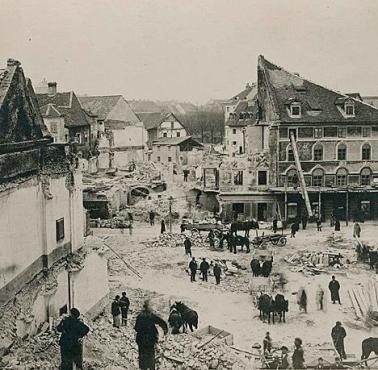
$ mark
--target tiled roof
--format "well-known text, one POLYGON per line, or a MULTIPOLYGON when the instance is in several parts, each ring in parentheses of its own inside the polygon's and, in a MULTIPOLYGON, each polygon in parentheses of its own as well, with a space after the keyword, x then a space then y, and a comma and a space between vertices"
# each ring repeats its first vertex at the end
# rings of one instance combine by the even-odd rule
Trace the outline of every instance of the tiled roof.
POLYGON ((82 107, 78 99, 73 91, 69 92, 59 92, 53 95, 45 94, 36 94, 40 109, 43 114, 43 108, 50 104, 54 105, 54 107, 60 114, 64 116, 65 124, 66 127, 75 127, 86 126, 90 125, 89 120, 82 107))
POLYGON ((45 118, 57 118, 62 116, 62 115, 55 106, 55 105, 50 103, 46 105, 41 107, 40 106, 40 111, 44 119, 45 118))
POLYGON ((79 97, 79 100, 82 105, 84 109, 90 113, 97 115, 99 120, 105 120, 111 111, 118 102, 122 97, 122 95, 114 95, 110 96, 83 96, 79 97))
MULTIPOLYGON (((303 122, 301 123, 314 122, 378 122, 378 110, 360 101, 329 89, 309 81, 274 64, 264 59, 264 57, 260 55, 258 65, 258 73, 262 76, 273 99, 272 108, 281 122, 303 122), (339 103, 348 99, 354 102, 355 110, 355 117, 349 117, 345 116, 339 103), (301 103, 301 109, 302 113, 300 118, 292 118, 289 114, 288 104, 294 100, 301 103)), ((259 89, 265 87, 259 85, 259 89)))
POLYGON ((253 99, 257 92, 257 84, 255 83, 251 83, 253 84, 247 84, 244 90, 237 94, 227 101, 225 102, 228 103, 228 104, 234 102, 245 100, 247 101, 248 100, 253 99))
POLYGON ((145 129, 148 130, 156 128, 162 123, 163 116, 165 116, 161 113, 159 112, 155 112, 153 113, 139 113, 137 114, 139 118, 143 123, 145 129))
POLYGON ((190 141, 196 146, 201 147, 203 147, 203 145, 197 141, 195 140, 190 136, 186 136, 184 137, 179 137, 167 138, 165 137, 157 139, 152 142, 153 145, 178 145, 189 140, 190 141))

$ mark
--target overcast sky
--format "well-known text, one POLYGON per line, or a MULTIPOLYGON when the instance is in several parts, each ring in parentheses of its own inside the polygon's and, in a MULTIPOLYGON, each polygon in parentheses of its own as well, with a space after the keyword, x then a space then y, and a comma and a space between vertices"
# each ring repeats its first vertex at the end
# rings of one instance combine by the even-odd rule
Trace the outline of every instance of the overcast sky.
POLYGON ((255 81, 257 57, 261 53, 268 60, 304 77, 343 92, 360 92, 365 95, 378 95, 378 0, 307 1, 265 0, 155 0, 76 0, 0 0, 0 67, 4 66, 8 57, 20 60, 27 76, 31 77, 35 86, 45 77, 48 81, 57 81, 59 91, 72 90, 77 92, 97 95, 122 94, 128 99, 175 99, 202 103, 212 98, 228 98, 241 90, 247 81, 255 81))

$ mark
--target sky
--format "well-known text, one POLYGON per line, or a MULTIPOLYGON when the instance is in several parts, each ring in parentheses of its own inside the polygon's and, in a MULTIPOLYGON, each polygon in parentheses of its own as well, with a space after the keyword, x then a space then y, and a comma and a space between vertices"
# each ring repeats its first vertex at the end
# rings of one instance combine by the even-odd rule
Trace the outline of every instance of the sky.
POLYGON ((372 0, 257 0, 53 0, 0 0, 0 68, 4 67, 8 58, 14 58, 21 62, 26 75, 31 78, 35 87, 43 78, 57 82, 59 91, 74 90, 77 94, 100 95, 122 94, 128 99, 181 100, 201 104, 211 99, 230 98, 244 88, 246 83, 256 81, 257 55, 264 55, 267 60, 320 84, 342 92, 359 92, 363 95, 378 95, 378 0, 372 0))

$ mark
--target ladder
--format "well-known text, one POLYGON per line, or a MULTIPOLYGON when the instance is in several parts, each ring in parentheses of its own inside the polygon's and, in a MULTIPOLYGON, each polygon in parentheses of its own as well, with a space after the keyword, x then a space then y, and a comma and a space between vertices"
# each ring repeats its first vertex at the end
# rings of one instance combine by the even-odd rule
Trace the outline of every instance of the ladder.
POLYGON ((296 144, 295 137, 293 132, 291 132, 290 135, 290 139, 293 152, 295 161, 295 163, 298 174, 300 185, 301 190, 301 194, 304 200, 309 218, 313 218, 313 215, 309 198, 303 173, 296 144))

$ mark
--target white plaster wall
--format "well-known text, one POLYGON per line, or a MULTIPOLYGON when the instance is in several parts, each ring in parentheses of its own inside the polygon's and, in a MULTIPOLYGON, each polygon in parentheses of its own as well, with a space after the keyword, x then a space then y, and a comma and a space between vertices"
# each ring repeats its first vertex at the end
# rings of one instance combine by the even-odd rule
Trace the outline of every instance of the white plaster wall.
POLYGON ((107 260, 96 253, 92 252, 86 256, 86 259, 84 268, 78 272, 73 274, 72 284, 73 298, 73 305, 80 310, 80 312, 84 314, 109 293, 107 266, 107 260))
POLYGON ((181 133, 180 134, 180 137, 184 137, 187 136, 187 133, 183 126, 177 121, 174 122, 173 129, 172 128, 171 122, 165 121, 167 122, 162 122, 160 126, 160 130, 158 130, 158 136, 159 138, 164 136, 164 132, 167 132, 167 137, 177 137, 177 132, 181 133))
POLYGON ((1 237, 0 258, 0 288, 4 286, 25 269, 42 254, 42 234, 41 205, 42 191, 36 179, 32 179, 21 185, 8 191, 4 191, 0 193, 0 233, 1 237))
POLYGON ((128 121, 134 124, 140 122, 140 121, 127 102, 122 98, 120 98, 117 103, 113 108, 106 118, 108 120, 128 121))
POLYGON ((109 167, 109 152, 100 152, 99 156, 98 157, 98 168, 101 169, 108 169, 109 167))
POLYGON ((146 145, 147 139, 147 132, 144 127, 142 123, 132 126, 128 126, 123 129, 117 129, 112 130, 114 137, 114 147, 127 147, 142 146, 146 145))
POLYGON ((227 142, 227 149, 230 155, 233 153, 239 153, 239 147, 242 146, 244 151, 244 145, 243 132, 241 128, 238 128, 226 126, 225 128, 226 132, 227 142), (234 135, 233 130, 236 129, 236 133, 234 135), (232 145, 233 141, 234 143, 236 140, 236 145, 232 145))
POLYGON ((64 118, 62 117, 60 117, 55 118, 44 118, 44 122, 48 129, 50 133, 54 138, 54 142, 57 143, 65 143, 66 141, 66 133, 68 133, 68 131, 64 126, 64 118), (52 124, 55 123, 57 127, 57 133, 52 133, 51 130, 51 124, 52 124))

